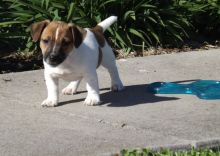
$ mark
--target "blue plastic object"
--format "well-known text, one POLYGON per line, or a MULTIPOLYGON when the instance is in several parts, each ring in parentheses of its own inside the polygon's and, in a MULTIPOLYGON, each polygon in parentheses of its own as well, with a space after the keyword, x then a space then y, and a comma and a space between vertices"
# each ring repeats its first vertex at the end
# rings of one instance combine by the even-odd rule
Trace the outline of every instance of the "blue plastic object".
POLYGON ((199 80, 186 84, 182 84, 171 82, 156 82, 149 85, 148 88, 149 91, 154 94, 190 94, 195 95, 199 98, 201 99, 212 100, 220 99, 220 81, 210 80, 199 80))

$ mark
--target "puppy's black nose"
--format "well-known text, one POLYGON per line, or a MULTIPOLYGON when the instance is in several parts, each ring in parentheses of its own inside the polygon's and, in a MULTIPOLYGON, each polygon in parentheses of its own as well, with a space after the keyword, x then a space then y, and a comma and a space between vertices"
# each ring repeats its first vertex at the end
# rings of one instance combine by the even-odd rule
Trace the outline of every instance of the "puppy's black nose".
POLYGON ((59 55, 55 53, 51 53, 49 57, 50 57, 51 60, 56 60, 58 56, 59 55))
POLYGON ((49 53, 48 51, 48 55, 45 55, 44 58, 45 62, 46 62, 51 65, 54 66, 56 66, 63 62, 65 60, 66 56, 64 53, 60 52, 51 52, 49 53))

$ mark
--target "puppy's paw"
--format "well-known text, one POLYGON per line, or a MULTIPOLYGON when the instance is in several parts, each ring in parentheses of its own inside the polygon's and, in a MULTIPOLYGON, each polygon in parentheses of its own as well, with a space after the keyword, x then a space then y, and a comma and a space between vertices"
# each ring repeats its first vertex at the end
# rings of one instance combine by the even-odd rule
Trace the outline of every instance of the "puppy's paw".
POLYGON ((65 95, 72 95, 77 93, 77 92, 76 88, 68 87, 69 86, 65 87, 62 91, 62 94, 65 95))
POLYGON ((111 90, 114 92, 116 92, 124 90, 124 88, 125 88, 121 82, 117 84, 113 84, 111 87, 111 90))
POLYGON ((101 104, 100 98, 99 95, 95 94, 91 94, 87 95, 87 96, 84 102, 84 105, 91 106, 93 106, 101 104))
POLYGON ((54 107, 58 105, 58 101, 57 100, 45 99, 41 104, 42 107, 54 107))

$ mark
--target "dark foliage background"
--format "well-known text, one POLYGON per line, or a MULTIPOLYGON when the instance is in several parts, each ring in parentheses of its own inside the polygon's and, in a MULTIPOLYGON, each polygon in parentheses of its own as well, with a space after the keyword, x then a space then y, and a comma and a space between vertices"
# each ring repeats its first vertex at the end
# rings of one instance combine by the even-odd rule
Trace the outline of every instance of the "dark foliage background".
POLYGON ((126 54, 133 50, 138 50, 153 46, 181 46, 187 38, 189 39, 197 35, 201 35, 214 38, 219 38, 220 32, 220 0, 134 0, 61 0, 0 0, 0 47, 1 51, 19 50, 29 52, 37 51, 36 44, 31 41, 29 29, 30 24, 34 22, 46 19, 55 20, 60 20, 75 23, 83 27, 92 27, 102 20, 111 15, 118 15, 118 22, 111 27, 105 34, 110 37, 116 48, 122 48, 126 54))

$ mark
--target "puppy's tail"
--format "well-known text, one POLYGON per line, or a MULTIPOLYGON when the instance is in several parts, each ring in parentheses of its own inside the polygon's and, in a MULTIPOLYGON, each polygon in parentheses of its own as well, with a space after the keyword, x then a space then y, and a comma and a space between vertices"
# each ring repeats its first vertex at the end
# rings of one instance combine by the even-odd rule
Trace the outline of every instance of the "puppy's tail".
POLYGON ((115 22, 117 21, 117 16, 111 16, 109 17, 98 24, 98 26, 101 26, 103 30, 103 32, 115 22))

